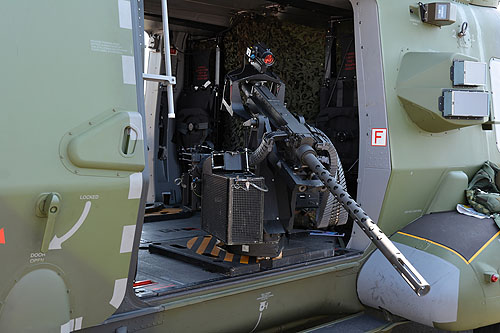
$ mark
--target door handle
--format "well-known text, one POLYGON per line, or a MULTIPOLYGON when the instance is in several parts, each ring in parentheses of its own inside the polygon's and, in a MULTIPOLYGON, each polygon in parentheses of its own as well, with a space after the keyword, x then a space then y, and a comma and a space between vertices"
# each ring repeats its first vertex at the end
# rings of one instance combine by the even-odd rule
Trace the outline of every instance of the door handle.
POLYGON ((132 155, 135 151, 138 135, 138 134, 134 128, 133 130, 133 128, 129 126, 125 128, 124 133, 122 140, 122 153, 125 155, 132 155))
POLYGON ((47 220, 43 237, 41 249, 42 254, 48 252, 49 244, 53 236, 56 219, 59 213, 60 207, 60 194, 52 192, 50 193, 42 193, 39 198, 37 203, 36 210, 36 214, 37 216, 46 218, 47 220))

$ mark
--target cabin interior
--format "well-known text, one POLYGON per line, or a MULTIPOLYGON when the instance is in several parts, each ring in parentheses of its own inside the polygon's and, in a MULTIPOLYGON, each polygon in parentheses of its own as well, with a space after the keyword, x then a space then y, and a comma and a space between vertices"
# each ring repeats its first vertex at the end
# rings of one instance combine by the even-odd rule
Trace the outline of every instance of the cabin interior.
MULTIPOLYGON (((260 44, 274 56, 273 65, 269 70, 280 78, 285 86, 284 104, 290 112, 323 132, 335 147, 343 167, 344 181, 350 196, 356 198, 359 151, 359 125, 357 101, 355 48, 352 7, 349 1, 303 0, 251 1, 235 0, 168 0, 170 51, 172 73, 177 82, 173 88, 175 119, 168 117, 167 86, 157 82, 145 82, 145 104, 149 174, 150 181, 134 286, 135 294, 143 299, 253 276, 359 255, 359 251, 347 248, 352 226, 352 218, 334 218, 335 210, 326 205, 328 193, 316 187, 290 185, 271 169, 241 170, 242 156, 252 150, 252 135, 258 139, 263 134, 252 130, 235 114, 231 115, 222 101, 229 88, 225 79, 229 73, 238 74, 249 61, 246 54, 248 48, 260 44), (236 186, 226 185, 233 181, 239 182, 243 176, 254 181, 239 198, 236 186), (238 218, 246 221, 237 227, 238 218), (208 165, 210 176, 204 174, 208 165)), ((145 52, 145 73, 165 75, 161 1, 145 0, 144 8, 145 52)))

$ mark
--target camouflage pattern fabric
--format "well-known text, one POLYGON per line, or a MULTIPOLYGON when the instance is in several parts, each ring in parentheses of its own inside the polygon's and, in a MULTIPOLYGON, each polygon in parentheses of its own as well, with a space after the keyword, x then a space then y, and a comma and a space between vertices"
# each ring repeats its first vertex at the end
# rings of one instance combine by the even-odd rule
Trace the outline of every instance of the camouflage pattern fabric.
MULTIPOLYGON (((260 42, 269 47, 275 56, 276 61, 272 68, 273 72, 277 74, 286 85, 285 102, 291 112, 305 117, 306 121, 313 124, 320 109, 319 94, 324 69, 325 43, 325 29, 314 28, 288 22, 284 22, 275 17, 244 13, 233 17, 233 28, 224 35, 223 42, 223 52, 224 70, 228 72, 240 68, 243 64, 246 48, 260 42)), ((243 147, 243 130, 240 120, 223 113, 221 121, 224 135, 223 149, 232 150, 243 147)))

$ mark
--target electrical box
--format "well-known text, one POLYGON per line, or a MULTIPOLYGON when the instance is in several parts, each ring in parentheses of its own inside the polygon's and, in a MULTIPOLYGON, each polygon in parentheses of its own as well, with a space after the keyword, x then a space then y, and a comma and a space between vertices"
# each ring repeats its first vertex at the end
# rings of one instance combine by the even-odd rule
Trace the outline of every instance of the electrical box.
POLYGON ((453 63, 452 77, 453 85, 458 86, 482 86, 486 85, 487 75, 487 64, 482 62, 467 61, 455 60, 453 63))
POLYGON ((443 116, 446 117, 471 118, 480 118, 489 116, 490 108, 490 95, 488 92, 480 91, 449 90, 448 90, 443 92, 443 116))
POLYGON ((450 25, 456 22, 457 18, 457 5, 453 3, 447 2, 434 2, 436 3, 421 4, 422 11, 421 18, 423 22, 438 26, 450 25))

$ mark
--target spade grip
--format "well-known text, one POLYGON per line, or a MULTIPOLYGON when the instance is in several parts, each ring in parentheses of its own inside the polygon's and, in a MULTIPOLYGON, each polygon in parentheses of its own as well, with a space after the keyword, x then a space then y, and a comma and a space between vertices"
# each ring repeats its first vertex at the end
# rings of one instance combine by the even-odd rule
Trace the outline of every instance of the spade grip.
POLYGON ((312 147, 308 145, 303 145, 297 149, 296 153, 299 159, 312 170, 349 213, 354 220, 392 265, 418 296, 422 296, 426 294, 430 291, 430 286, 427 282, 382 231, 354 200, 350 196, 316 157, 316 153, 312 147))

